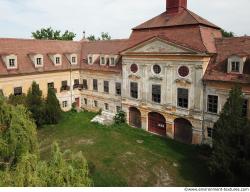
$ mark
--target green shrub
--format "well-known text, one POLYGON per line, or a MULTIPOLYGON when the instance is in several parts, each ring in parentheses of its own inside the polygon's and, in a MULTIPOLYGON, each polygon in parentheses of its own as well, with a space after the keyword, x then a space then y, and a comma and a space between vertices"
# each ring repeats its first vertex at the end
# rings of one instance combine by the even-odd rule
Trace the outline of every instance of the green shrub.
POLYGON ((122 111, 117 112, 117 113, 114 118, 115 124, 121 124, 126 122, 126 113, 125 112, 121 110, 122 111))

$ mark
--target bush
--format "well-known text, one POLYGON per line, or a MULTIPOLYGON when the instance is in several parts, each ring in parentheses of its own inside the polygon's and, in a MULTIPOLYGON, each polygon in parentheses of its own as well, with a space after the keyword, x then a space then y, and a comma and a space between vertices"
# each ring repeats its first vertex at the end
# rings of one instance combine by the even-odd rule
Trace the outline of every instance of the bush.
POLYGON ((77 109, 76 105, 77 107, 76 102, 75 102, 73 103, 72 104, 71 112, 76 113, 77 111, 77 109))
POLYGON ((126 122, 126 113, 123 111, 119 111, 115 116, 114 118, 115 124, 121 124, 126 122))
POLYGON ((21 105, 27 106, 26 97, 26 95, 24 94, 20 95, 16 95, 16 96, 12 94, 11 94, 8 99, 8 103, 14 105, 14 106, 21 105))

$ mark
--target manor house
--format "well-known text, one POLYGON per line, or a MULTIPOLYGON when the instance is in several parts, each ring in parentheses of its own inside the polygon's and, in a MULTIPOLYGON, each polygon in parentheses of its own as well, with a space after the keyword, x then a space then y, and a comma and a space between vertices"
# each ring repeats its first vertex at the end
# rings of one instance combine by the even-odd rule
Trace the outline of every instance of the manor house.
POLYGON ((76 103, 77 107, 92 111, 97 111, 102 109, 103 113, 98 119, 104 122, 122 109, 127 115, 127 122, 132 126, 156 134, 169 137, 185 143, 198 144, 211 141, 213 134, 213 127, 228 97, 229 90, 236 84, 241 85, 245 98, 243 115, 250 117, 249 105, 250 91, 250 36, 223 38, 219 27, 194 13, 187 8, 187 0, 166 0, 166 10, 159 15, 133 28, 130 37, 126 39, 99 41, 89 41, 85 39, 78 41, 62 41, 0 38, 0 92, 7 97, 11 94, 18 95, 26 93, 34 80, 38 83, 45 96, 49 87, 55 89, 57 96, 64 111, 71 110, 72 103, 76 103))

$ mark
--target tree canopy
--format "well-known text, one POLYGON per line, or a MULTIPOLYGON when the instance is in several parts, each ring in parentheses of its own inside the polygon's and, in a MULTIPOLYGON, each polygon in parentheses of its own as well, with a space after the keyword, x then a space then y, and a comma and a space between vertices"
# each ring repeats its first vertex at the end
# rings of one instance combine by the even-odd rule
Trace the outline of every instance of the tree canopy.
POLYGON ((214 125, 213 150, 209 165, 211 172, 218 182, 217 185, 244 186, 249 185, 250 171, 250 126, 247 118, 243 116, 243 95, 240 87, 234 87, 230 92, 229 97, 223 109, 219 119, 214 125))
POLYGON ((107 40, 111 40, 111 37, 108 32, 102 32, 100 37, 96 37, 95 35, 91 35, 86 38, 90 41, 94 41, 107 40))
POLYGON ((66 30, 62 35, 60 30, 55 30, 50 27, 46 28, 41 28, 41 29, 34 32, 32 32, 32 37, 35 39, 52 40, 63 40, 72 41, 76 36, 76 34, 67 30, 66 30))
POLYGON ((221 29, 222 35, 224 37, 234 37, 235 35, 233 32, 229 31, 228 31, 221 29))
POLYGON ((30 114, 26 108, 22 105, 15 106, 7 103, 3 97, 0 97, 0 186, 25 187, 87 187, 92 185, 92 181, 89 177, 88 167, 87 162, 81 152, 74 154, 70 151, 61 152, 59 147, 56 143, 52 145, 52 150, 50 159, 47 161, 43 161, 40 159, 39 152, 37 135, 36 126, 32 119, 30 114))

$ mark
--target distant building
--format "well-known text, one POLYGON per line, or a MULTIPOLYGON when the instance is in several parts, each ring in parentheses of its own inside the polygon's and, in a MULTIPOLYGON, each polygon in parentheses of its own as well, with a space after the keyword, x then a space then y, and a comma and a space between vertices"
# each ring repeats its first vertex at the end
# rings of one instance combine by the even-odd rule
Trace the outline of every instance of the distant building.
POLYGON ((250 87, 250 37, 243 37, 223 38, 219 27, 204 19, 187 9, 187 0, 167 0, 166 11, 150 20, 132 29, 131 36, 127 39, 91 42, 84 40, 78 42, 18 39, 0 39, 0 91, 6 96, 13 94, 18 95, 27 92, 33 81, 38 83, 45 95, 49 86, 56 90, 62 109, 66 111, 70 109, 73 102, 79 107, 94 111, 102 110, 112 114, 122 109, 126 112, 128 124, 162 136, 168 136, 179 141, 186 143, 198 144, 211 141, 213 134, 213 127, 233 85, 240 84, 243 89, 245 96, 244 109, 243 114, 250 117, 249 109, 250 87))

